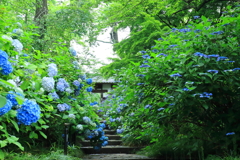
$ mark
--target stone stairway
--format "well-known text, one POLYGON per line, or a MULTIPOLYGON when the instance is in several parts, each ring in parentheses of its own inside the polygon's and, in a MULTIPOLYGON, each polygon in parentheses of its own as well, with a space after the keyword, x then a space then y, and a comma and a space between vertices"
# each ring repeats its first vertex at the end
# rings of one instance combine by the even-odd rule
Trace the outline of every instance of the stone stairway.
POLYGON ((152 160, 152 159, 145 156, 138 155, 134 154, 136 151, 140 149, 141 148, 136 147, 132 147, 126 146, 121 145, 122 141, 121 142, 121 137, 118 135, 116 135, 116 131, 114 130, 104 130, 105 134, 109 139, 108 141, 108 145, 103 147, 99 150, 98 151, 94 150, 92 146, 90 145, 90 141, 88 140, 81 142, 82 146, 81 148, 82 150, 86 155, 87 156, 83 157, 83 160, 152 160))

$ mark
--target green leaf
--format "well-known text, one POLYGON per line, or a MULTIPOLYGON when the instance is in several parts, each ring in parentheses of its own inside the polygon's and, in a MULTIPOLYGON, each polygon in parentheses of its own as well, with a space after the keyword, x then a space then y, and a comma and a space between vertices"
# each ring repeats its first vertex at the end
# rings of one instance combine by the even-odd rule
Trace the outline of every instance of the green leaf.
POLYGON ((49 128, 49 126, 47 125, 42 125, 41 127, 45 129, 49 128))
POLYGON ((8 143, 12 143, 17 142, 19 138, 18 138, 14 136, 11 136, 6 139, 8 142, 8 143))
POLYGON ((0 147, 2 148, 6 146, 7 146, 7 141, 5 140, 0 140, 0 147))
POLYGON ((0 160, 4 160, 5 154, 4 156, 4 152, 0 149, 0 160))
POLYGON ((19 132, 19 128, 17 123, 13 120, 12 119, 10 120, 11 122, 14 126, 17 131, 18 132, 19 132))
POLYGON ((203 106, 206 110, 207 109, 209 108, 207 104, 203 104, 203 106))
POLYGON ((23 151, 24 151, 24 147, 18 142, 17 142, 12 143, 16 145, 23 151))
POLYGON ((5 88, 7 84, 7 87, 13 88, 14 86, 14 85, 4 80, 0 79, 0 85, 4 86, 5 88))
POLYGON ((22 86, 20 86, 22 90, 23 90, 27 89, 30 83, 30 81, 25 81, 20 85, 22 86))
POLYGON ((38 134, 36 134, 33 130, 31 133, 30 131, 29 138, 33 139, 33 138, 37 139, 38 138, 38 134))
POLYGON ((0 97, 0 108, 5 106, 7 102, 7 99, 5 97, 1 96, 0 97))
POLYGON ((46 133, 45 135, 42 131, 41 131, 38 132, 46 139, 47 139, 46 133))
POLYGON ((16 95, 15 99, 16 99, 19 105, 23 104, 24 100, 24 98, 18 95, 16 95))

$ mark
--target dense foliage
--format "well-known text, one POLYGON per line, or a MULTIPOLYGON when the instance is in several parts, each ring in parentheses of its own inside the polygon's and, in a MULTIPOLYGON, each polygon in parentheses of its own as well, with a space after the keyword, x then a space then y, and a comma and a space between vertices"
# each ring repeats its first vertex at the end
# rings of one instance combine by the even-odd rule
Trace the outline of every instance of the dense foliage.
POLYGON ((237 147, 239 143, 239 135, 240 129, 238 124, 239 120, 239 87, 240 83, 239 76, 239 66, 240 36, 239 38, 240 26, 239 5, 229 6, 221 12, 222 16, 217 20, 203 16, 194 15, 193 20, 183 27, 170 29, 163 35, 155 40, 155 45, 149 49, 138 52, 137 56, 142 57, 142 61, 133 63, 129 68, 122 67, 117 73, 117 78, 121 81, 113 93, 114 95, 105 101, 105 108, 112 107, 111 111, 105 110, 108 117, 109 121, 113 126, 123 128, 126 141, 141 145, 150 145, 145 148, 146 153, 156 156, 165 155, 179 157, 183 155, 191 156, 197 153, 202 157, 208 154, 220 154, 231 153, 235 155, 238 153, 237 147), (121 123, 117 122, 117 118, 121 120, 121 123))

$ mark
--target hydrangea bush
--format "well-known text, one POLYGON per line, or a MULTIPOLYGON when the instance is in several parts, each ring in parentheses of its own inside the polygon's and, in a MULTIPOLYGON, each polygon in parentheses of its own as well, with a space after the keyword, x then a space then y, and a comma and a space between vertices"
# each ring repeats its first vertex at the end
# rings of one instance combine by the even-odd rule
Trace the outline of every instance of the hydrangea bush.
POLYGON ((239 136, 240 128, 237 122, 240 120, 238 114, 239 114, 238 105, 240 101, 239 96, 240 78, 239 80, 240 61, 239 57, 240 47, 239 35, 240 29, 240 17, 239 15, 240 9, 239 6, 228 7, 228 12, 224 14, 217 20, 211 20, 204 16, 192 18, 196 21, 190 23, 183 28, 174 28, 165 33, 162 37, 155 41, 157 43, 150 49, 139 52, 138 56, 143 58, 141 62, 133 63, 133 68, 122 68, 118 75, 120 79, 119 87, 115 89, 114 93, 119 98, 108 98, 105 102, 105 106, 111 106, 112 110, 105 115, 114 118, 119 116, 123 116, 125 129, 124 133, 139 135, 135 139, 140 140, 150 136, 151 138, 146 144, 152 144, 151 147, 146 147, 147 153, 152 154, 159 155, 163 153, 173 152, 172 148, 175 148, 174 152, 181 154, 190 154, 194 152, 202 151, 207 154, 213 150, 219 150, 226 151, 230 149, 236 154, 236 143, 232 146, 233 139, 239 141, 239 136), (234 132, 234 135, 226 137, 226 134, 234 132), (129 104, 123 107, 119 104, 129 104))
MULTIPOLYGON (((1 136, 0 134, 1 142, 0 149, 12 149, 9 144, 16 144, 20 149, 24 150, 24 147, 28 147, 37 143, 42 146, 49 146, 50 144, 62 141, 62 135, 64 127, 63 123, 71 123, 71 129, 83 134, 85 130, 91 130, 95 129, 98 117, 87 98, 93 96, 88 92, 92 92, 92 81, 85 81, 86 75, 80 78, 83 73, 77 59, 75 50, 70 50, 71 53, 67 52, 68 48, 63 44, 59 44, 48 49, 55 52, 44 53, 32 47, 34 33, 29 29, 34 26, 29 27, 20 20, 16 21, 13 15, 5 14, 5 13, 0 16, 3 21, 0 26, 0 106, 1 136), (91 122, 86 124, 83 119, 84 116, 91 118, 91 122), (87 88, 91 89, 87 92, 87 88), (72 91, 77 91, 77 94, 72 91)), ((70 137, 75 133, 72 130, 70 137)))

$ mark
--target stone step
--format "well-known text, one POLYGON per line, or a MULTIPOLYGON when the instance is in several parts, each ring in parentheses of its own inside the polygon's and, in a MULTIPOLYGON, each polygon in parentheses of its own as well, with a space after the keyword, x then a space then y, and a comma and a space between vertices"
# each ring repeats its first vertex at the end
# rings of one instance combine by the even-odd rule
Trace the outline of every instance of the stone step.
MULTIPOLYGON (((108 140, 108 145, 119 145, 123 142, 121 140, 108 140)), ((85 140, 81 142, 81 145, 84 146, 91 146, 90 140, 85 140)))
POLYGON ((99 150, 94 150, 92 146, 81 147, 81 150, 86 154, 92 154, 107 153, 111 153, 109 154, 116 153, 124 153, 129 154, 134 153, 142 148, 134 147, 125 146, 115 145, 108 145, 103 147, 99 150))
POLYGON ((84 156, 82 160, 157 160, 155 159, 149 158, 145 156, 133 154, 92 154, 84 156))
POLYGON ((113 135, 116 134, 116 130, 109 130, 105 129, 107 130, 104 129, 105 134, 109 134, 113 135))
POLYGON ((111 135, 107 134, 104 136, 108 137, 109 140, 121 140, 121 137, 118 135, 111 135))

